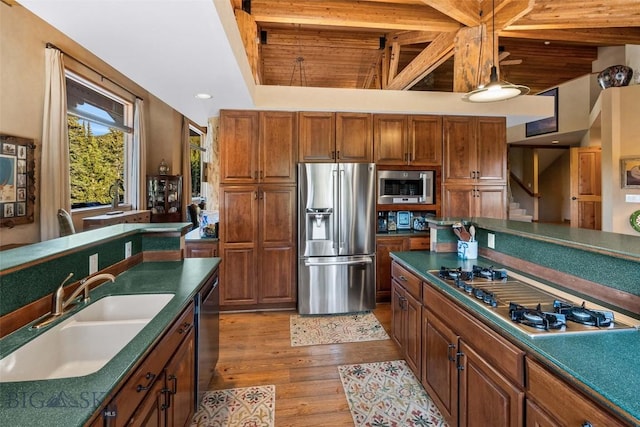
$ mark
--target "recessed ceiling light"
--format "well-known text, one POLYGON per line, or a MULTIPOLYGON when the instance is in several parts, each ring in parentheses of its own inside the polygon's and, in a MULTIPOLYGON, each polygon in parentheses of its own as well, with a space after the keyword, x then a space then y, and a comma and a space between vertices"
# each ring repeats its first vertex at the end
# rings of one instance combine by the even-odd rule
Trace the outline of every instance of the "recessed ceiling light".
POLYGON ((558 144, 559 142, 559 140, 553 140, 552 139, 551 144, 558 144))
POLYGON ((544 43, 545 45, 549 45, 552 43, 549 41, 545 41, 544 43))
POLYGON ((195 95, 196 98, 201 99, 211 99, 212 97, 212 95, 205 93, 199 93, 195 95))

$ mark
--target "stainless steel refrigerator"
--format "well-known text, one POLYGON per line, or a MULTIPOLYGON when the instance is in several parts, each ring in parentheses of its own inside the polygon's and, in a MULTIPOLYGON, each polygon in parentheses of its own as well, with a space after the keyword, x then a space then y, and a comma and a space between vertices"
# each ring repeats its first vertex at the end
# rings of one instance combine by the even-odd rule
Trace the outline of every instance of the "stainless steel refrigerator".
POLYGON ((364 311, 375 308, 375 228, 376 214, 375 193, 376 177, 375 164, 355 163, 300 163, 298 167, 299 252, 298 285, 298 310, 300 314, 328 314, 364 311))

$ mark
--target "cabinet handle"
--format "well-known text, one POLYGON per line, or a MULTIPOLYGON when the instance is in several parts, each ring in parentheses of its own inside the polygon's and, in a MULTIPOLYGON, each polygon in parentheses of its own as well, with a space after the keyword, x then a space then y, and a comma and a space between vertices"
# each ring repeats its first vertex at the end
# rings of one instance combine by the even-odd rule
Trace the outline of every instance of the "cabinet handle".
POLYGON ((456 348, 456 345, 454 344, 450 344, 448 345, 447 354, 448 361, 455 362, 455 359, 452 350, 456 348))
POLYGON ((191 329, 192 325, 192 324, 188 322, 184 322, 178 330, 179 335, 180 334, 184 334, 182 333, 187 332, 191 329))
POLYGON ((142 384, 137 385, 136 390, 138 392, 144 391, 149 389, 153 383, 156 377, 156 375, 151 372, 149 372, 145 375, 145 379, 149 380, 146 386, 140 385, 142 384))
POLYGON ((478 179, 482 176, 481 175, 480 171, 476 171, 476 179, 478 179))
POLYGON ((177 377, 174 375, 170 375, 167 377, 167 381, 172 381, 173 383, 173 385, 172 390, 169 390, 169 393, 175 395, 177 392, 177 377))
POLYGON ((256 190, 254 193, 254 200, 257 200, 258 198, 258 193, 256 190))
POLYGON ((471 178, 474 179, 475 179, 475 171, 471 171, 470 174, 471 178))
POLYGON ((259 199, 262 200, 264 199, 264 193, 263 191, 259 191, 259 199))
POLYGON ((171 406, 170 405, 170 391, 169 389, 165 387, 166 388, 161 389, 160 393, 163 395, 163 402, 160 406, 160 410, 163 411, 171 406))
POLYGON ((335 159, 335 151, 331 151, 330 153, 330 157, 331 159, 335 159))
POLYGON ((258 179, 258 171, 256 170, 254 170, 253 179, 256 180, 258 179))
POLYGON ((461 363, 461 358, 465 355, 461 352, 457 352, 456 355, 456 366, 458 371, 464 370, 464 366, 461 363))
POLYGON ((340 152, 339 149, 336 153, 336 159, 340 159, 340 152))
POLYGON ((402 275, 401 274, 398 278, 403 281, 406 282, 407 280, 408 279, 404 276, 402 275))
POLYGON ((263 179, 264 177, 264 173, 261 169, 260 171, 260 179, 263 179))

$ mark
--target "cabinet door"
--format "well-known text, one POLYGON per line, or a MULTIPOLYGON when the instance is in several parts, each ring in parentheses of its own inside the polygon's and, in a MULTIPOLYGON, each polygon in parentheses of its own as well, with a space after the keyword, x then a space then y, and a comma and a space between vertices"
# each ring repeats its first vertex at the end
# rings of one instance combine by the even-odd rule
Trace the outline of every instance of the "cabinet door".
POLYGON ((559 425, 559 423, 553 419, 537 405, 529 399, 526 400, 526 420, 525 427, 555 427, 559 425))
POLYGON ((476 176, 479 183, 506 183, 507 166, 506 119, 503 117, 477 117, 477 164, 476 168, 477 172, 476 176))
POLYGON ((445 183, 452 182, 473 183, 475 177, 477 154, 477 150, 475 128, 475 121, 473 117, 453 116, 445 116, 443 119, 443 140, 444 154, 443 177, 445 183))
POLYGON ((257 273, 256 269, 257 263, 257 250, 252 247, 246 247, 236 245, 229 247, 225 247, 221 250, 222 260, 220 272, 221 279, 220 292, 220 305, 223 307, 227 306, 248 305, 256 304, 258 300, 256 281, 257 273))
POLYGON ((219 134, 221 183, 256 183, 258 170, 259 113, 254 111, 221 110, 219 134))
POLYGON ((405 341, 404 346, 405 360, 418 379, 421 377, 421 347, 422 337, 421 333, 422 323, 422 306, 421 302, 417 300, 407 292, 405 306, 405 341))
POLYGON ((375 114, 373 119, 374 125, 373 138, 374 136, 374 160, 377 165, 407 165, 409 155, 407 141, 407 115, 379 114, 375 114))
POLYGON ((166 425, 167 400, 168 398, 167 391, 165 387, 164 375, 157 379, 145 398, 135 411, 127 425, 133 427, 162 427, 166 425))
POLYGON ((296 186, 266 185, 260 187, 259 200, 260 204, 259 215, 260 220, 259 231, 259 264, 258 281, 260 288, 258 298, 260 303, 296 302, 296 262, 297 258, 296 249, 296 186))
POLYGON ((336 157, 335 148, 335 114, 330 112, 298 112, 299 128, 299 162, 330 162, 335 161, 336 157))
POLYGON ((222 245, 235 244, 256 244, 258 237, 258 205, 257 201, 258 195, 258 188, 255 186, 226 186, 221 188, 220 207, 220 237, 222 245))
POLYGON ((404 308, 405 292, 401 285, 396 280, 392 279, 392 287, 391 302, 392 314, 391 337, 400 347, 402 349, 404 345, 404 337, 405 321, 404 308))
POLYGON ((185 242, 185 258, 203 258, 218 257, 218 242, 195 243, 185 242))
POLYGON ((475 208, 475 195, 474 186, 470 185, 445 185, 444 187, 443 204, 442 209, 444 217, 470 217, 474 216, 475 208))
POLYGON ((480 185, 475 187, 474 195, 476 208, 475 208, 474 216, 500 219, 505 219, 507 216, 507 208, 506 185, 480 185))
POLYGON ((282 183, 295 183, 296 179, 297 145, 298 130, 297 121, 297 114, 293 112, 286 112, 271 111, 260 113, 260 119, 259 170, 258 174, 260 182, 269 183, 275 182, 282 183))
POLYGON ((456 356, 459 337, 442 321, 430 311, 423 309, 422 368, 421 383, 435 402, 449 425, 457 425, 458 407, 458 371, 456 365, 456 356))
POLYGON ((389 254, 391 252, 400 252, 408 250, 408 239, 404 237, 388 236, 378 236, 376 239, 376 300, 380 301, 384 300, 388 301, 391 295, 391 266, 392 260, 389 254))
POLYGON ((166 387, 168 391, 169 406, 167 410, 167 425, 179 427, 190 426, 194 411, 195 395, 195 367, 194 334, 193 327, 168 364, 165 370, 165 375, 166 387))
POLYGON ((408 140, 409 164, 413 166, 436 166, 442 164, 442 116, 409 116, 408 123, 408 140))
POLYGON ((372 116, 368 113, 336 113, 336 140, 335 144, 337 161, 342 162, 365 163, 373 162, 372 120, 372 116))
POLYGON ((459 343, 462 355, 460 363, 459 380, 459 426, 464 427, 470 427, 475 426, 479 427, 492 426, 518 427, 523 425, 524 419, 524 392, 510 382, 479 355, 461 339, 459 343))

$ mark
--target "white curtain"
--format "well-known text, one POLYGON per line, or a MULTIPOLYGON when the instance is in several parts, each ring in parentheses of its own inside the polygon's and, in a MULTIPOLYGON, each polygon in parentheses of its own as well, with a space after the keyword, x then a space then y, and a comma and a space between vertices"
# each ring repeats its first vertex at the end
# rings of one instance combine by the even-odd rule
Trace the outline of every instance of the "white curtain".
POLYGON ((45 88, 43 120, 42 149, 42 156, 40 180, 40 235, 41 241, 59 237, 59 228, 57 216, 57 212, 60 207, 70 212, 69 146, 67 124, 66 87, 62 52, 53 48, 45 48, 45 88))
POLYGON ((189 134, 189 120, 183 116, 181 137, 182 155, 182 164, 183 186, 182 184, 183 192, 182 203, 183 207, 182 216, 183 221, 187 221, 187 208, 192 202, 191 164, 191 152, 189 134))
POLYGON ((133 136, 133 143, 131 149, 130 159, 131 159, 127 180, 128 184, 128 199, 132 205, 132 209, 146 209, 146 143, 145 120, 146 115, 144 103, 142 99, 136 98, 134 111, 133 136))

